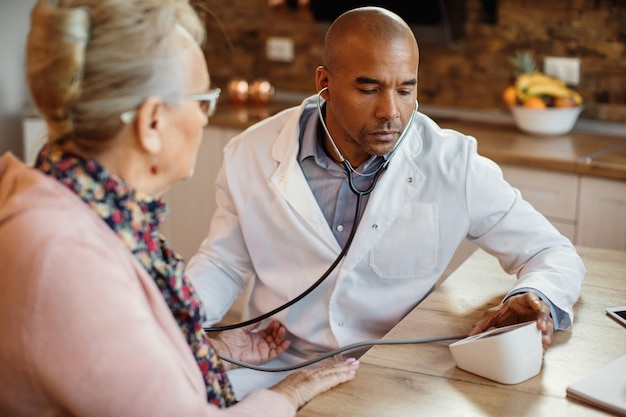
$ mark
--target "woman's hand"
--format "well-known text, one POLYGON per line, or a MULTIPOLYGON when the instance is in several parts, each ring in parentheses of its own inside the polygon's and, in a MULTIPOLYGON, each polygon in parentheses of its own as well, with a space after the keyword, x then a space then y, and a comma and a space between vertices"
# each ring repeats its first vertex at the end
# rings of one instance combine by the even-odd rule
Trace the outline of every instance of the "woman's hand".
POLYGON ((359 366, 359 361, 353 358, 349 358, 343 362, 339 362, 335 364, 319 368, 304 369, 288 375, 288 376, 269 389, 285 396, 298 410, 317 395, 330 389, 340 384, 353 379, 359 366))
POLYGON ((531 291, 526 293, 516 295, 511 297, 505 302, 495 307, 488 309, 480 320, 475 323, 469 335, 474 335, 487 330, 492 327, 499 327, 536 320, 537 324, 537 328, 542 332, 542 341, 544 353, 548 346, 551 344, 554 331, 554 322, 550 315, 550 309, 546 302, 541 300, 537 293, 531 291))
POLYGON ((216 338, 211 340, 212 343, 219 353, 240 361, 256 365, 267 362, 275 358, 284 352, 290 346, 290 341, 285 339, 286 329, 279 321, 272 321, 264 330, 254 331, 260 323, 253 324, 245 327, 221 332, 216 338))

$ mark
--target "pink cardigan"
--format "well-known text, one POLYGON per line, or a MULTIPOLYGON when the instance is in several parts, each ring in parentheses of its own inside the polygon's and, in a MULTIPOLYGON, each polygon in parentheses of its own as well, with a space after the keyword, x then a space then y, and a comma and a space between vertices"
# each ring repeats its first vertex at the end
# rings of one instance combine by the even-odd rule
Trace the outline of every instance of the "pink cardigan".
POLYGON ((259 390, 251 393, 235 406, 221 410, 207 403, 201 374, 191 352, 158 289, 149 276, 115 234, 74 194, 56 181, 26 166, 10 154, 0 157, 0 416, 151 416, 256 416, 293 416, 297 410, 283 397, 273 391, 259 390))

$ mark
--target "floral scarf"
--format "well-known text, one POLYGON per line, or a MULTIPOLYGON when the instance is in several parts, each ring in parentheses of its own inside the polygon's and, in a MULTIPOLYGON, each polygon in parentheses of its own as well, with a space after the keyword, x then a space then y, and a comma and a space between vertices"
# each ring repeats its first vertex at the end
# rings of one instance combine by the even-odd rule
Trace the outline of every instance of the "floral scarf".
POLYGON ((154 280, 166 301, 193 353, 204 377, 209 402, 222 408, 229 406, 237 402, 223 365, 216 352, 209 342, 202 326, 205 316, 201 301, 191 283, 184 273, 184 260, 172 250, 163 236, 159 233, 158 228, 167 213, 167 208, 162 200, 154 199, 133 189, 120 178, 111 174, 94 160, 80 158, 46 145, 39 154, 36 164, 36 168, 57 180, 71 190, 87 204, 116 233, 154 280))

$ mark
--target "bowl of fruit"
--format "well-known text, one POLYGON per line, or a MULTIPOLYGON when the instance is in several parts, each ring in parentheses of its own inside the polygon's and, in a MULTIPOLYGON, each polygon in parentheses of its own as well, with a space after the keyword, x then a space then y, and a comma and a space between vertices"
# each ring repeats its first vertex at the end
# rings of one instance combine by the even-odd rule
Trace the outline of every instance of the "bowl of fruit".
POLYGON ((583 108, 581 95, 576 91, 568 86, 561 80, 536 70, 533 57, 527 52, 517 53, 513 61, 518 74, 515 78, 514 84, 509 86, 503 91, 502 98, 504 102, 510 109, 517 127, 525 132, 537 135, 560 135, 568 133, 574 126, 583 108))

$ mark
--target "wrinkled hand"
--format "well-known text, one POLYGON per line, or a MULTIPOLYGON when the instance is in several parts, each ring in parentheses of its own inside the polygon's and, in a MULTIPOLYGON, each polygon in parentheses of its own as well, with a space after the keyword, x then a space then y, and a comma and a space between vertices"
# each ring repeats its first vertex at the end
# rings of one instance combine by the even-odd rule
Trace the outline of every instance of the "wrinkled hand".
POLYGON ((334 364, 319 368, 310 368, 298 371, 289 375, 285 378, 269 389, 285 396, 298 410, 317 395, 330 389, 340 384, 353 379, 359 366, 359 361, 353 358, 349 358, 343 362, 339 362, 334 364))
POLYGON ((495 307, 488 309, 480 320, 474 324, 474 326, 470 332, 470 336, 480 333, 487 330, 492 327, 499 327, 536 320, 538 329, 542 332, 542 341, 544 353, 549 345, 551 344, 554 331, 554 323, 550 315, 550 309, 547 303, 541 300, 537 293, 531 291, 523 294, 519 294, 509 298, 507 301, 495 307))
POLYGON ((286 329, 279 321, 272 321, 266 328, 258 331, 253 331, 258 327, 260 323, 256 323, 245 327, 221 332, 213 341, 213 343, 218 352, 229 356, 233 359, 252 364, 262 364, 275 358, 284 352, 290 346, 290 341, 285 339, 286 329))

